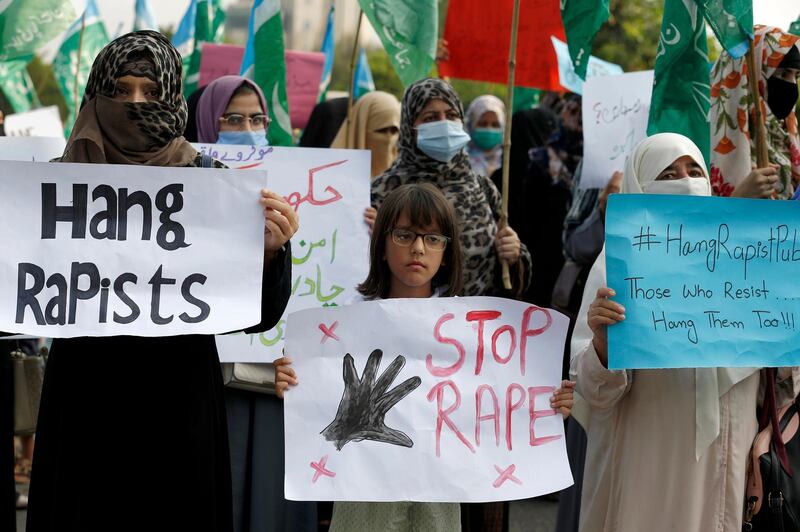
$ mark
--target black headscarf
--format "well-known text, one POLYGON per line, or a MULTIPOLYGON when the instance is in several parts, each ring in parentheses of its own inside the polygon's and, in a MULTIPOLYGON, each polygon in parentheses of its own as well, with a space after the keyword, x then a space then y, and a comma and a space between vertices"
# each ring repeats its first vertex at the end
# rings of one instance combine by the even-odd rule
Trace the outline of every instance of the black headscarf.
POLYGON ((336 98, 318 103, 313 109, 302 135, 299 144, 300 147, 306 147, 329 148, 346 117, 347 113, 347 98, 336 98))
POLYGON ((186 127, 183 135, 186 140, 190 142, 198 142, 198 132, 196 112, 200 98, 207 88, 207 85, 196 90, 188 97, 187 101, 188 115, 186 127))

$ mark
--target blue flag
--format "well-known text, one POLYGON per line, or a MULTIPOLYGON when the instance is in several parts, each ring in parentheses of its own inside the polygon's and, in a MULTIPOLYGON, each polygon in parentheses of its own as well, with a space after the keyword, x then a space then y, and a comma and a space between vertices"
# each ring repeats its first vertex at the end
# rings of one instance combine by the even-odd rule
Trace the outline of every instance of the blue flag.
POLYGON ((354 100, 356 100, 368 92, 375 91, 375 86, 364 48, 361 48, 357 65, 356 66, 354 76, 354 100))
POLYGON ((134 31, 150 29, 158 31, 158 28, 148 0, 136 0, 135 11, 135 18, 133 27, 134 31))
POLYGON ((197 0, 191 0, 191 1, 172 39, 172 43, 181 55, 183 59, 184 73, 188 68, 189 63, 194 47, 195 22, 197 6, 197 0))

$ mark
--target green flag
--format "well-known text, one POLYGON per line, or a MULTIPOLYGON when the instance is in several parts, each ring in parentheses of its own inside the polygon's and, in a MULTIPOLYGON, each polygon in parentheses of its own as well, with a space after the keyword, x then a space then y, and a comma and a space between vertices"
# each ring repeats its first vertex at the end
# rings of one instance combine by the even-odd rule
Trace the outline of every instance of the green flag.
POLYGON ((733 58, 743 57, 749 48, 749 42, 753 37, 753 7, 752 0, 700 0, 701 8, 704 12, 704 17, 722 45, 733 58))
POLYGON ((107 33, 98 12, 94 0, 90 0, 83 16, 77 19, 67 31, 61 45, 53 62, 53 73, 59 85, 65 100, 68 113, 65 123, 65 135, 69 136, 77 114, 93 62, 98 54, 109 41, 107 33), (78 52, 80 46, 80 62, 78 65, 78 52), (81 41, 81 31, 83 27, 83 36, 81 41))
POLYGON ((222 0, 212 0, 212 12, 213 10, 212 26, 214 42, 218 43, 222 43, 224 38, 224 30, 225 12, 222 6, 222 0))
POLYGON ((515 86, 513 92, 513 109, 512 114, 520 110, 530 109, 536 106, 539 102, 541 94, 541 90, 539 89, 515 86))
POLYGON ((437 43, 437 29, 438 13, 437 0, 359 0, 359 4, 377 33, 401 81, 407 86, 420 79, 428 76, 433 66, 437 43))
POLYGON ((0 5, 0 62, 16 59, 32 57, 39 48, 63 32, 77 16, 70 0, 1 0, 0 5))
POLYGON ((184 89, 184 94, 188 96, 194 92, 198 87, 202 45, 205 42, 214 42, 215 38, 213 6, 211 0, 197 0, 196 7, 193 51, 188 61, 184 89))
POLYGON ((598 30, 609 17, 609 0, 561 0, 561 14, 570 56, 572 60, 575 72, 579 75, 581 79, 586 79, 586 73, 594 39, 598 30))
POLYGON ((7 100, 12 107, 14 112, 24 112, 40 105, 34 86, 27 70, 27 60, 23 59, 0 63, 0 86, 7 100))
POLYGON ((292 146, 292 133, 286 88, 286 71, 283 32, 280 8, 280 0, 255 0, 250 16, 248 41, 242 63, 242 75, 254 81, 260 86, 266 97, 269 114, 272 121, 268 130, 269 144, 277 146, 292 146))
POLYGON ((800 17, 798 17, 798 19, 791 24, 789 28, 789 33, 793 34, 794 35, 800 35, 800 17))
POLYGON ((710 105, 710 83, 705 24, 702 10, 694 0, 666 0, 655 64, 655 76, 647 131, 648 135, 663 132, 679 133, 691 138, 700 149, 707 161, 710 149, 710 128, 708 120, 710 105))

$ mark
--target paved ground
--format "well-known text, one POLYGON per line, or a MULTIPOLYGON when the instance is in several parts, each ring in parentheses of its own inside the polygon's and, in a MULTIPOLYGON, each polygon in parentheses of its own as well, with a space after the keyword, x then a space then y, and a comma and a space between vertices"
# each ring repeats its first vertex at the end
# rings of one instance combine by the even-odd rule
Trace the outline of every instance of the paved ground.
MULTIPOLYGON (((557 502, 540 499, 517 501, 511 503, 510 526, 509 532, 553 532, 555 528, 557 502)), ((25 511, 17 511, 17 532, 24 532, 26 513, 25 511)), ((20 486, 22 492, 27 491, 24 486, 20 486)))

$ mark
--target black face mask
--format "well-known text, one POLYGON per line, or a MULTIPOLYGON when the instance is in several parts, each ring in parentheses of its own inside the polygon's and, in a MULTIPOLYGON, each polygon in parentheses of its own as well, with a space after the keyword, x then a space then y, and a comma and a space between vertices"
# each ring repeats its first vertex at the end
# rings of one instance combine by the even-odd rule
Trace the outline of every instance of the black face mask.
POLYGON ((783 119, 787 117, 796 106, 798 99, 798 85, 773 76, 767 79, 767 89, 768 95, 767 102, 775 117, 779 119, 783 119))

